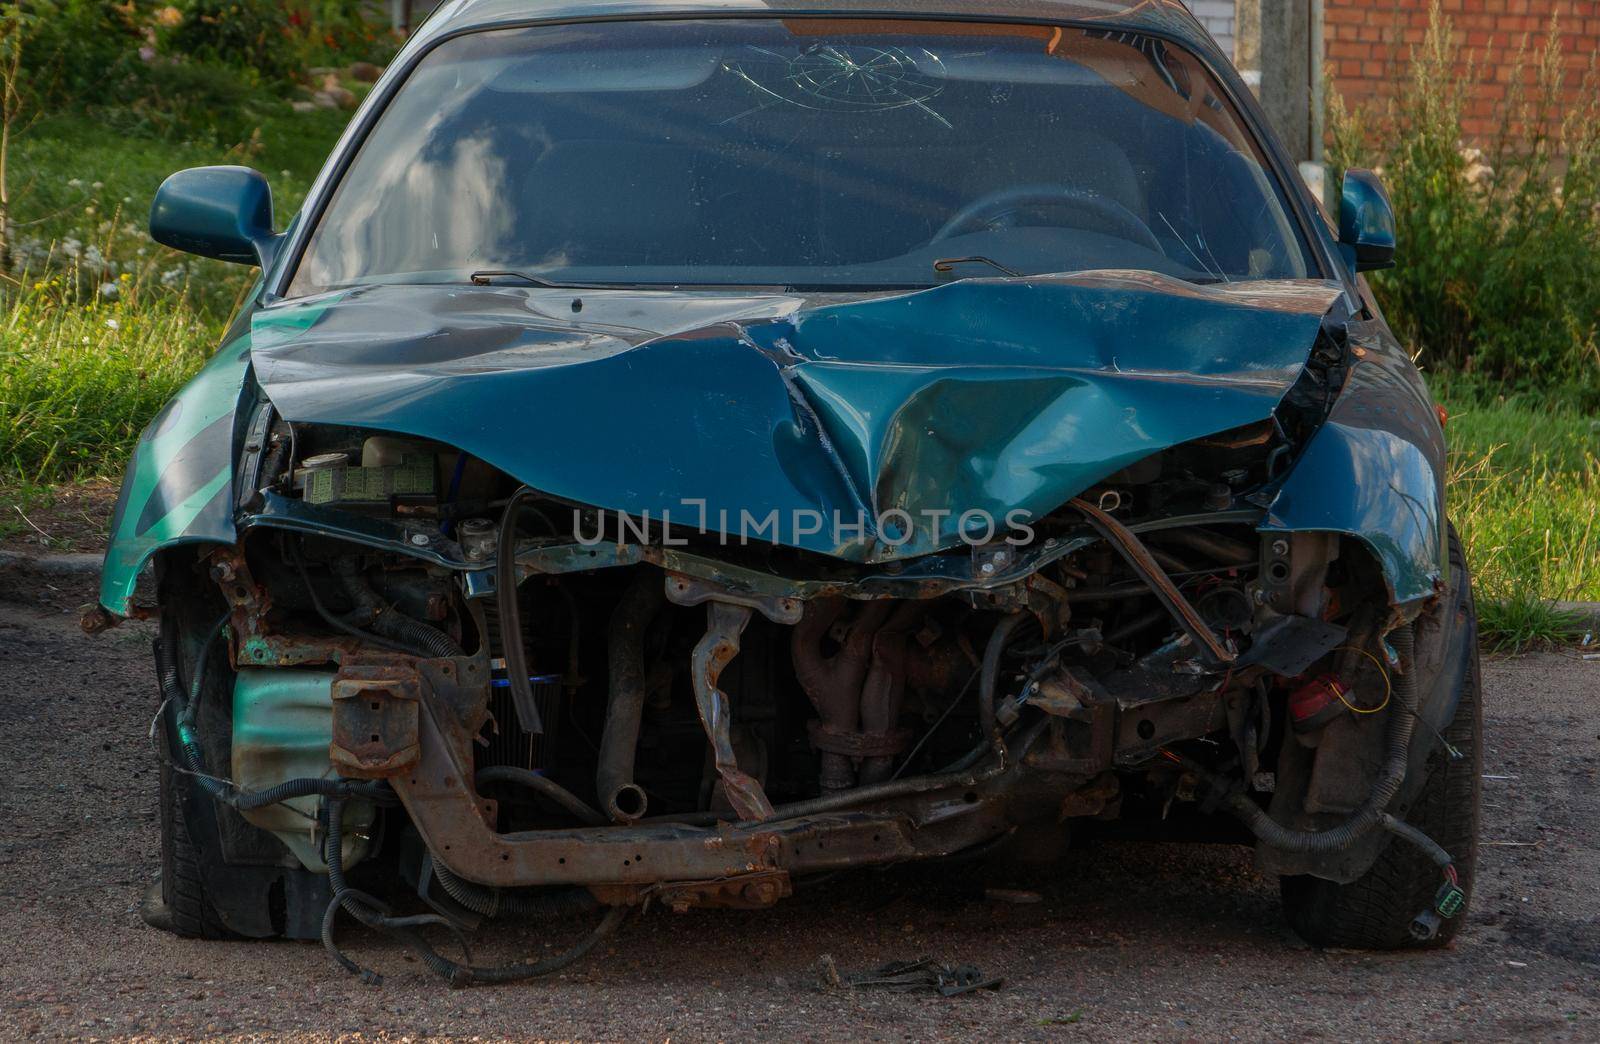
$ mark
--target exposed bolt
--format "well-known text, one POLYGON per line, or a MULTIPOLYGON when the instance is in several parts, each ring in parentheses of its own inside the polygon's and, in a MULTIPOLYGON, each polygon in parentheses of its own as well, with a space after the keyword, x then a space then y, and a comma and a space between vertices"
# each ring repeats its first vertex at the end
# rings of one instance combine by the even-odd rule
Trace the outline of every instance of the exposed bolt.
POLYGON ((410 542, 416 546, 425 546, 431 541, 426 533, 415 533, 410 538, 410 542))
POLYGON ((231 581, 234 577, 235 573, 231 564, 225 561, 219 561, 212 567, 211 574, 214 580, 221 582, 231 581))
POLYGON ((1279 556, 1285 556, 1289 551, 1289 546, 1286 540, 1280 538, 1273 541, 1271 545, 1271 550, 1274 555, 1279 556))
POLYGON ((986 575, 994 574, 995 570, 995 566, 993 562, 983 562, 980 567, 980 572, 986 575))

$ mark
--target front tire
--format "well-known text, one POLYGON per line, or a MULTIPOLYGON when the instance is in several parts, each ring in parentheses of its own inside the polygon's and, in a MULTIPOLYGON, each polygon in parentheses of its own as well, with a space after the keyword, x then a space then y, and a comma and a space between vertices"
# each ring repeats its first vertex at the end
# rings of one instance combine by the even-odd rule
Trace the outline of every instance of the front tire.
POLYGON ((151 926, 186 938, 219 939, 231 937, 208 898, 200 865, 200 854, 190 835, 182 806, 182 782, 171 767, 163 729, 162 751, 164 760, 159 772, 161 847, 159 878, 141 905, 141 916, 151 926))
POLYGON ((1480 817, 1483 726, 1476 615, 1469 573, 1460 543, 1452 528, 1449 545, 1451 567, 1459 580, 1453 603, 1442 608, 1460 614, 1452 643, 1469 642, 1467 669, 1462 677, 1455 716, 1443 732, 1446 741, 1463 754, 1453 760, 1438 746, 1426 761, 1427 779, 1404 819, 1438 842, 1452 856, 1466 902, 1456 916, 1443 921, 1436 935, 1424 941, 1411 937, 1410 924, 1419 912, 1431 906, 1441 880, 1438 868, 1414 846, 1391 840, 1365 875, 1345 885, 1309 876, 1286 876, 1279 881, 1285 913, 1292 928, 1305 940, 1317 946, 1365 949, 1435 948, 1449 943, 1462 929, 1474 889, 1480 817))

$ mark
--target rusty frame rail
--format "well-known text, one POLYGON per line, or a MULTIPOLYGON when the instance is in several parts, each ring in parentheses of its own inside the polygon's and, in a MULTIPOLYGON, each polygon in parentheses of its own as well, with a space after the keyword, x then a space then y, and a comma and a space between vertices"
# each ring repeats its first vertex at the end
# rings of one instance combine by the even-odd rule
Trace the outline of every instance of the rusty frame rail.
POLYGON ((565 884, 591 885, 653 885, 668 882, 708 881, 781 871, 800 874, 952 854, 1003 834, 1009 827, 1003 806, 1020 768, 981 782, 884 801, 870 811, 833 812, 761 823, 705 827, 671 822, 502 834, 493 830, 493 809, 476 794, 447 737, 449 726, 438 721, 439 706, 424 698, 419 723, 420 756, 414 767, 390 780, 429 850, 457 875, 480 884, 499 887, 565 884))

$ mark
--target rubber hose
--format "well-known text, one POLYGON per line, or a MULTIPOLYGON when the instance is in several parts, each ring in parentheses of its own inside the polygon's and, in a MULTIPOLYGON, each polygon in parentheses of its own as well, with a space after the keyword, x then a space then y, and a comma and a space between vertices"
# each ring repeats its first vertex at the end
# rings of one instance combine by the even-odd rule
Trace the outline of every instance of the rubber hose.
POLYGON ((496 601, 500 627, 502 651, 508 683, 516 706, 526 709, 532 716, 530 732, 541 736, 544 731, 531 686, 526 644, 522 624, 518 580, 515 567, 516 528, 521 503, 537 495, 530 487, 522 486, 511 495, 502 514, 496 541, 496 601))
POLYGON ((405 654, 411 654, 413 650, 356 626, 328 610, 319 597, 315 586, 310 579, 302 559, 292 543, 286 541, 284 545, 298 571, 307 594, 315 610, 324 621, 337 630, 365 642, 405 654))
POLYGON ((634 784, 633 774, 640 727, 647 691, 643 644, 648 627, 666 600, 661 575, 652 569, 640 572, 613 609, 608 628, 608 698, 596 772, 597 795, 604 811, 619 824, 638 820, 646 811, 643 791, 634 784))
POLYGON ((586 824, 592 826, 604 826, 610 821, 591 806, 553 780, 534 771, 516 766, 492 766, 480 770, 475 779, 480 787, 486 784, 504 783, 528 788, 558 805, 586 824))
POLYGON ((383 602, 361 574, 353 562, 342 560, 334 567, 346 592, 358 609, 374 614, 369 625, 375 633, 433 658, 459 657, 464 652, 457 643, 440 629, 412 618, 383 602))
POLYGON ((1000 664, 1005 648, 1016 629, 1030 618, 1024 613, 1016 613, 1005 618, 997 624, 987 644, 981 665, 978 701, 978 712, 981 734, 986 739, 993 736, 996 730, 996 705, 998 680, 1000 664))
POLYGON ((363 799, 383 804, 396 804, 398 799, 386 785, 379 783, 363 783, 350 780, 308 777, 292 779, 267 789, 255 791, 234 791, 229 804, 241 811, 247 811, 302 797, 317 796, 333 799, 363 799))
POLYGON ((562 919, 599 909, 600 904, 586 888, 574 887, 539 893, 522 893, 483 888, 460 879, 435 858, 432 864, 434 874, 447 894, 462 906, 491 919, 506 916, 544 920, 562 919))
POLYGON ((571 948, 563 953, 531 964, 521 963, 489 967, 461 966, 440 957, 440 963, 449 970, 442 972, 455 987, 476 982, 489 984, 513 982, 551 974, 569 966, 586 955, 619 927, 630 911, 628 906, 615 906, 610 908, 597 927, 571 948))
POLYGON ((1388 813, 1383 813, 1379 818, 1379 825, 1390 832, 1407 841, 1427 855, 1435 864, 1442 868, 1446 868, 1454 864, 1454 860, 1446 850, 1422 831, 1388 813))
MULTIPOLYGON (((625 906, 612 907, 598 926, 567 952, 535 963, 482 967, 455 962, 440 954, 412 928, 425 923, 451 927, 444 918, 427 915, 421 918, 395 918, 373 911, 383 909, 376 900, 348 888, 343 874, 342 841, 343 799, 331 799, 327 806, 327 823, 324 853, 335 904, 341 906, 365 925, 391 932, 413 951, 427 967, 456 987, 476 982, 489 983, 508 982, 545 975, 568 966, 585 955, 619 926, 630 910, 625 906)), ((355 963, 339 956, 341 965, 348 969, 355 963)), ((325 924, 331 942, 331 921, 325 914, 325 924)))
MULTIPOLYGON (((1345 850, 1384 820, 1386 807, 1398 792, 1406 777, 1409 749, 1415 718, 1410 709, 1415 707, 1416 679, 1413 628, 1408 625, 1391 633, 1392 642, 1405 670, 1393 680, 1393 699, 1389 712, 1386 754, 1383 770, 1362 805, 1346 820, 1328 830, 1310 831, 1283 826, 1274 820, 1245 793, 1235 793, 1224 803, 1224 809, 1240 819, 1253 835, 1270 847, 1297 853, 1330 853, 1345 850)), ((1409 833, 1394 831, 1415 842, 1409 833)), ((1205 774, 1215 782, 1215 777, 1202 769, 1205 774)), ((1183 759, 1187 768, 1193 765, 1187 759, 1183 759)))

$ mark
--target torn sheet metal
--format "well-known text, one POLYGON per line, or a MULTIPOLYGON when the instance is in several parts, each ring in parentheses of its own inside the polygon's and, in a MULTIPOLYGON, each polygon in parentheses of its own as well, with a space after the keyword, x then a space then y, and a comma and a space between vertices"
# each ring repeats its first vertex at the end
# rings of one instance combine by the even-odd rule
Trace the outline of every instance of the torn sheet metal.
POLYGON ((1200 287, 1148 273, 1102 272, 1018 280, 966 280, 924 291, 836 301, 800 297, 444 286, 371 287, 277 305, 255 314, 252 346, 257 377, 288 420, 382 429, 454 445, 545 493, 581 504, 732 534, 774 516, 774 542, 859 562, 909 558, 959 544, 962 513, 1039 518, 1106 475, 1171 445, 1267 418, 1299 373, 1339 285, 1317 281, 1200 287), (898 511, 911 518, 907 532, 875 524, 898 511), (842 536, 833 519, 866 525, 842 536))
POLYGON ((1444 504, 1445 446, 1442 425, 1421 378, 1402 346, 1378 322, 1357 322, 1348 327, 1352 366, 1345 386, 1326 420, 1309 442, 1279 490, 1260 529, 1265 532, 1330 531, 1361 538, 1381 563, 1395 605, 1432 597, 1448 583, 1447 519, 1444 504))

